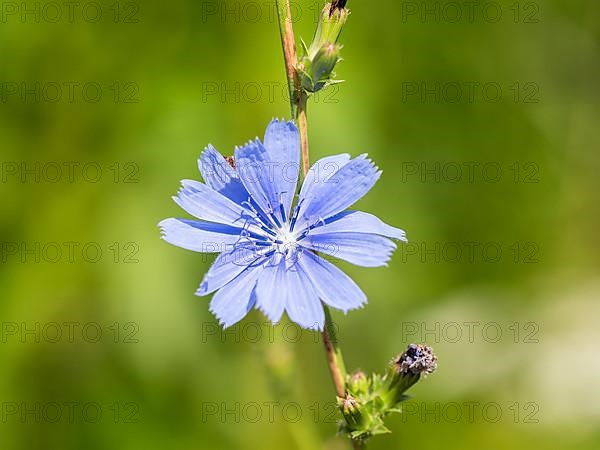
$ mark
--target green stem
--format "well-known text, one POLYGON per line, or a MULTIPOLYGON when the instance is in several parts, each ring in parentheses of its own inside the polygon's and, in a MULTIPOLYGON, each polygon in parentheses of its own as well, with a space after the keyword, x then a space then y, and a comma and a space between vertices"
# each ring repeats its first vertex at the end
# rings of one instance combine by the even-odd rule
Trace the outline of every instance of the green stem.
POLYGON ((366 448, 366 446, 365 441, 361 440, 352 439, 352 443, 353 447, 354 450, 362 450, 366 448))
MULTIPOLYGON (((294 33, 289 0, 276 0, 280 32, 285 62, 292 118, 296 120, 300 135, 303 176, 306 176, 310 166, 308 139, 307 106, 308 95, 303 89, 296 69, 297 57, 294 33)), ((346 370, 342 352, 338 343, 334 325, 329 308, 324 303, 325 325, 322 335, 329 369, 338 397, 346 397, 346 370)), ((363 450, 366 443, 362 440, 351 439, 353 450, 363 450)))
POLYGON ((295 40, 289 0, 276 0, 280 32, 285 62, 291 111, 291 116, 297 122, 301 137, 301 145, 303 168, 304 176, 309 168, 309 156, 306 105, 308 97, 302 88, 300 79, 296 70, 297 57, 295 40))
MULTIPOLYGON (((297 121, 300 134, 303 170, 304 176, 308 172, 309 164, 309 157, 308 138, 306 106, 308 97, 302 88, 296 70, 297 59, 295 41, 291 16, 289 0, 276 0, 281 38, 283 47, 290 98, 292 117, 297 121)), ((328 307, 323 304, 325 315, 325 327, 322 333, 330 373, 336 389, 336 394, 341 397, 345 397, 345 387, 346 371, 341 349, 338 344, 333 322, 328 307)))
POLYGON ((300 101, 300 95, 301 90, 300 81, 297 75, 295 66, 297 61, 295 39, 293 31, 293 27, 290 4, 289 0, 276 0, 280 34, 283 49, 286 71, 292 118, 297 119, 298 115, 298 108, 300 101))
POLYGON ((298 124, 299 132, 300 134, 302 163, 303 175, 306 176, 310 166, 308 139, 307 106, 308 95, 301 89, 299 96, 299 100, 297 110, 297 115, 295 118, 298 124))
POLYGON ((342 352, 337 340, 337 337, 329 309, 326 305, 322 304, 325 312, 325 328, 322 334, 324 344, 330 373, 336 389, 336 393, 338 397, 345 397, 346 391, 345 387, 346 371, 342 352))

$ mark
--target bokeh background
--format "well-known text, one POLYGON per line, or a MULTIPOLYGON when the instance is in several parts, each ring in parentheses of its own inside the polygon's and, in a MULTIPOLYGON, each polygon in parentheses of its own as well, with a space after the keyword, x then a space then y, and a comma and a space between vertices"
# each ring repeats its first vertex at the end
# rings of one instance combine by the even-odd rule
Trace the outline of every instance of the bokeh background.
MULTIPOLYGON (((156 225, 163 218, 183 215, 170 198, 183 178, 199 179, 195 160, 208 142, 229 155, 235 146, 262 134, 271 117, 288 117, 282 56, 273 2, 225 1, 116 2, 111 0, 70 5, 48 2, 1 2, 0 36, 1 288, 0 448, 5 449, 343 449, 348 443, 336 436, 334 397, 319 336, 283 323, 272 330, 257 311, 225 334, 208 311, 208 299, 192 295, 211 260, 161 242, 156 225)), ((352 14, 342 36, 344 61, 336 72, 346 83, 310 101, 309 128, 312 160, 334 153, 369 153, 384 171, 382 179, 357 206, 407 230, 411 244, 398 250, 387 268, 363 269, 341 264, 366 292, 370 302, 363 311, 334 315, 349 368, 380 372, 410 342, 428 341, 439 355, 439 371, 415 387, 405 415, 390 418, 391 435, 373 438, 369 448, 474 449, 597 449, 600 442, 599 274, 600 24, 600 5, 596 0, 464 2, 349 1, 352 14)), ((302 0, 294 4, 296 33, 309 41, 321 3, 302 0)))

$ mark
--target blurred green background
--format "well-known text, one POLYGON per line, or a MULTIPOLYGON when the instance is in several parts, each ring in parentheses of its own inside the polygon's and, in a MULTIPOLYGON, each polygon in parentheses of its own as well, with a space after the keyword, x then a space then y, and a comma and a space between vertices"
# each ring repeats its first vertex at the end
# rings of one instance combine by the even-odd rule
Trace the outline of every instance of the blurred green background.
MULTIPOLYGON (((1 291, 0 449, 342 449, 349 445, 336 435, 334 395, 319 336, 283 323, 272 330, 257 311, 227 333, 219 332, 205 299, 193 295, 212 259, 161 242, 156 224, 164 218, 185 216, 170 199, 182 178, 199 178, 195 160, 208 142, 225 154, 257 135, 261 137, 270 118, 289 115, 274 2, 223 1, 111 2, 2 2, 0 21, 1 291)), ((600 443, 599 272, 600 26, 600 4, 595 0, 514 2, 375 2, 349 1, 352 14, 342 36, 344 61, 336 72, 346 83, 310 101, 309 128, 312 160, 334 153, 369 153, 385 174, 358 206, 407 231, 411 244, 397 251, 387 268, 363 269, 341 264, 370 297, 366 309, 334 317, 349 368, 380 372, 410 342, 428 341, 439 355, 439 371, 415 387, 406 414, 388 420, 394 434, 372 439, 369 448, 474 449, 597 449, 600 443)), ((305 1, 294 3, 296 33, 309 41, 321 3, 305 1)))

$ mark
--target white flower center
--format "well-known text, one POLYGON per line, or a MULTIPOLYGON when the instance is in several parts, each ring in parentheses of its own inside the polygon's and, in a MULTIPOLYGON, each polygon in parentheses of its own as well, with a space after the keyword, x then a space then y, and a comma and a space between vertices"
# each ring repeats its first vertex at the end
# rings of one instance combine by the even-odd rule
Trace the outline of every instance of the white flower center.
POLYGON ((286 227, 280 228, 277 232, 277 241, 278 241, 275 245, 278 252, 283 254, 287 257, 291 257, 295 252, 298 247, 297 239, 296 233, 292 232, 286 227))

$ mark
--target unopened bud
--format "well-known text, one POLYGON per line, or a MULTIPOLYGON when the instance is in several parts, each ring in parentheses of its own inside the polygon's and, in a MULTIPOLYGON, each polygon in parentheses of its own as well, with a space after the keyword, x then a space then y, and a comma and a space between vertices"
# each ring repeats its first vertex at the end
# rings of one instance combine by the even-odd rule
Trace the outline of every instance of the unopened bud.
POLYGON ((350 13, 349 10, 344 7, 346 2, 334 1, 334 2, 326 4, 321 13, 315 34, 310 48, 314 51, 325 43, 330 42, 336 43, 343 27, 350 13))
POLYGON ((350 376, 348 382, 348 387, 350 391, 354 394, 359 396, 367 394, 369 389, 369 382, 367 377, 363 371, 357 371, 350 376))
POLYGON ((313 60, 312 67, 312 77, 314 82, 321 82, 327 80, 332 74, 333 70, 340 59, 339 55, 341 46, 331 43, 323 45, 319 50, 313 60))
POLYGON ((343 10, 347 2, 347 0, 334 0, 331 3, 330 13, 330 17, 336 10, 343 10))
POLYGON ((340 54, 341 46, 337 44, 338 38, 350 12, 345 7, 346 1, 335 1, 326 4, 320 15, 317 27, 311 43, 308 47, 302 41, 302 54, 296 69, 299 76, 304 90, 310 93, 314 93, 340 81, 334 80, 335 75, 333 71, 337 63, 341 61, 340 54))
POLYGON ((347 423, 350 428, 354 428, 360 426, 362 421, 361 406, 360 401, 350 394, 346 393, 345 397, 337 397, 337 403, 347 423))
POLYGON ((311 60, 309 57, 304 57, 298 65, 297 69, 302 83, 302 87, 307 91, 311 93, 317 92, 328 86, 337 82, 334 78, 335 74, 333 72, 336 65, 341 59, 339 56, 341 46, 335 44, 327 43, 321 48, 311 60))

